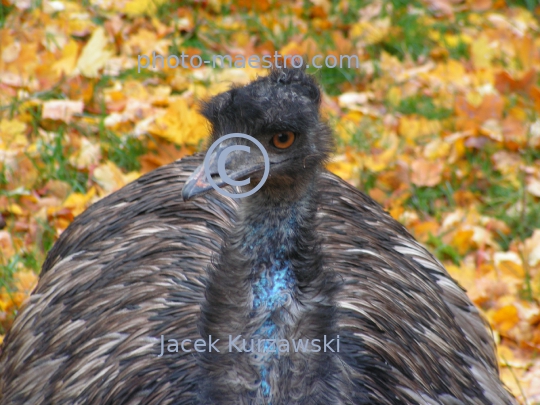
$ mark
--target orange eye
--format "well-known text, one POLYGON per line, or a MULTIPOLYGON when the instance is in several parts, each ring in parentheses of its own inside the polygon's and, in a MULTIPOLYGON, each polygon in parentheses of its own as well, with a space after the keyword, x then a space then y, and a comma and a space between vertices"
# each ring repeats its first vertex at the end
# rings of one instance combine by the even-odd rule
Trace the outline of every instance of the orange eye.
POLYGON ((283 149, 289 148, 293 143, 295 139, 295 135, 292 132, 288 131, 284 132, 274 135, 272 139, 272 143, 276 148, 283 149))

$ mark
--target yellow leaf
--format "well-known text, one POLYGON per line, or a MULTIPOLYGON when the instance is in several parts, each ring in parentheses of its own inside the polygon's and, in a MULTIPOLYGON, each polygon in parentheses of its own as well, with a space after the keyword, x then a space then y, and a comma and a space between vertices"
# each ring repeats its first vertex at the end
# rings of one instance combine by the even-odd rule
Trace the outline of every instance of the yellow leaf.
POLYGON ((448 271, 453 278, 464 288, 468 291, 474 287, 476 280, 476 272, 474 268, 463 263, 459 266, 452 264, 448 264, 445 266, 448 271))
POLYGON ((33 289, 37 283, 38 278, 34 272, 30 271, 19 271, 14 274, 14 285, 18 291, 29 294, 33 289))
MULTIPOLYGON (((523 400, 522 396, 524 389, 524 383, 523 379, 524 375, 524 370, 518 369, 511 365, 511 367, 504 367, 506 364, 503 359, 499 356, 500 365, 503 366, 500 370, 500 378, 504 385, 515 397, 520 399, 520 403, 528 403, 523 400)), ((540 378, 537 384, 536 382, 532 387, 536 386, 536 385, 540 386, 540 378)), ((526 391, 526 395, 531 394, 526 391)), ((532 395, 527 397, 532 398, 532 395)))
POLYGON ((89 204, 92 202, 96 195, 96 191, 95 187, 91 187, 86 194, 76 192, 70 194, 63 204, 63 207, 71 209, 74 216, 76 216, 83 212, 89 204))
MULTIPOLYGON (((130 55, 135 56, 140 54, 148 56, 150 60, 149 62, 149 66, 155 66, 161 69, 167 67, 167 57, 169 47, 171 44, 171 40, 161 38, 156 32, 143 28, 141 28, 127 39, 124 46, 129 50, 130 55), (155 61, 152 56, 155 52, 156 56, 155 61), (161 55, 165 59, 158 58, 157 55, 161 55)), ((174 66, 175 62, 170 60, 170 65, 174 66)))
POLYGON ((386 95, 388 102, 394 106, 398 106, 402 98, 402 92, 400 87, 395 86, 390 88, 386 95))
POLYGON ((168 0, 131 0, 126 3, 123 9, 123 12, 130 16, 153 15, 156 11, 158 6, 163 4, 168 0))
POLYGON ((338 120, 336 124, 335 131, 338 137, 344 141, 348 145, 352 140, 353 134, 357 132, 361 121, 363 116, 361 113, 354 111, 350 111, 345 115, 338 120))
POLYGON ((79 49, 77 43, 71 38, 62 50, 62 55, 60 59, 53 66, 53 70, 59 75, 63 74, 67 75, 71 75, 76 66, 78 53, 79 49))
POLYGON ((155 122, 149 128, 149 132, 179 145, 198 145, 200 141, 206 138, 208 134, 208 126, 205 119, 193 108, 189 108, 185 99, 178 99, 170 105, 163 116, 157 118, 155 122))
POLYGON ((14 203, 13 204, 9 204, 7 207, 7 212, 11 213, 11 214, 20 216, 23 215, 23 211, 21 207, 18 205, 14 203))
POLYGON ((364 166, 373 172, 379 172, 387 168, 392 160, 394 159, 399 145, 399 141, 398 137, 394 134, 389 134, 386 138, 378 142, 379 143, 378 147, 379 147, 383 150, 382 153, 376 154, 370 154, 364 157, 363 162, 364 166))
POLYGON ((353 25, 350 30, 350 34, 351 38, 356 39, 360 39, 364 45, 369 45, 377 43, 383 40, 387 36, 390 31, 391 25, 391 21, 389 16, 385 18, 380 19, 373 21, 362 21, 353 25))
POLYGON ((93 175, 94 180, 104 189, 106 193, 110 193, 117 190, 125 185, 124 176, 120 169, 111 161, 107 161, 107 162, 99 166, 94 170, 93 175))
POLYGON ((349 181, 353 178, 355 173, 358 169, 356 164, 349 162, 341 160, 337 160, 332 162, 327 165, 327 169, 341 178, 349 181))
POLYGON ((483 100, 483 95, 476 91, 471 91, 466 94, 466 100, 470 105, 474 107, 478 107, 482 104, 483 100))
POLYGON ((395 219, 399 221, 400 219, 403 215, 405 211, 405 209, 401 206, 392 206, 389 210, 389 214, 395 219))
POLYGON ((460 39, 458 35, 452 34, 447 34, 443 35, 443 44, 447 47, 454 48, 459 45, 460 41, 460 39))
POLYGON ((26 130, 26 124, 18 120, 14 119, 15 120, 2 119, 0 122, 0 149, 14 150, 18 147, 23 148, 28 145, 28 140, 24 134, 26 130))
POLYGON ((98 27, 92 34, 90 39, 83 49, 77 63, 77 70, 84 76, 92 78, 97 78, 99 75, 99 70, 103 68, 108 60, 113 56, 113 52, 107 49, 109 44, 103 27, 98 27))
POLYGON ((90 142, 88 139, 83 137, 81 140, 81 145, 79 150, 77 154, 69 159, 71 164, 79 169, 89 168, 98 164, 101 158, 101 148, 99 144, 90 142))
POLYGON ((424 149, 424 155, 427 159, 432 160, 436 160, 440 158, 445 158, 449 155, 450 151, 450 144, 439 138, 437 138, 426 145, 424 149))
POLYGON ((494 49, 491 45, 488 39, 485 35, 481 35, 480 37, 474 40, 471 44, 471 54, 474 65, 476 69, 480 69, 487 68, 491 67, 491 61, 494 55, 494 49))
POLYGON ((449 84, 453 86, 463 86, 467 84, 469 80, 467 73, 463 64, 458 61, 451 59, 445 63, 438 63, 435 69, 428 73, 424 74, 425 78, 436 84, 440 83, 449 84))
POLYGON ((506 305, 499 309, 494 313, 493 313, 491 318, 494 324, 496 325, 499 332, 504 334, 514 327, 519 321, 518 310, 514 305, 506 305))
POLYGON ((464 229, 459 229, 454 235, 453 239, 452 244, 458 251, 462 255, 466 254, 470 249, 474 247, 474 244, 472 240, 473 235, 475 231, 464 229))
POLYGON ((134 180, 140 176, 140 174, 136 172, 132 172, 125 175, 122 172, 113 162, 109 161, 108 162, 99 166, 94 170, 93 177, 96 182, 101 186, 106 193, 110 193, 119 189, 128 183, 134 180))
POLYGON ((429 120, 425 117, 405 116, 400 119, 398 132, 407 139, 407 143, 410 145, 414 145, 416 139, 423 136, 439 134, 442 129, 442 124, 437 120, 429 120))

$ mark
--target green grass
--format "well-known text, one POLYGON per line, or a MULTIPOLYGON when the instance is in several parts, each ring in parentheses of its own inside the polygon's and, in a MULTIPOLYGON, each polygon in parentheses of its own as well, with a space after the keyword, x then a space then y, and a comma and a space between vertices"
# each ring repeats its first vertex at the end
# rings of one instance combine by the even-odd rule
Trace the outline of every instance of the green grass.
POLYGON ((78 192, 85 193, 87 188, 88 178, 88 174, 77 170, 69 162, 69 158, 75 152, 72 146, 64 140, 65 126, 61 126, 50 143, 40 138, 37 142, 40 158, 43 163, 44 167, 42 167, 36 162, 36 169, 40 171, 42 181, 45 182, 50 179, 60 180, 68 183, 73 191, 78 192))
POLYGON ((3 2, 0 2, 0 29, 5 27, 5 25, 8 15, 15 9, 15 5, 6 5, 5 6, 3 2))
MULTIPOLYGON (((424 25, 420 22, 420 16, 409 13, 406 7, 401 7, 395 12, 392 24, 393 30, 387 39, 381 43, 381 48, 402 60, 409 56, 416 60, 422 56, 428 55, 434 45, 433 41, 429 40, 428 33, 428 27, 424 25)), ((394 3, 400 3, 398 0, 394 3)))
POLYGON ((501 174, 494 168, 490 158, 493 152, 488 146, 487 150, 481 151, 467 151, 467 159, 476 172, 481 173, 481 177, 477 176, 470 186, 471 191, 475 192, 482 196, 482 204, 480 204, 480 210, 483 214, 497 218, 505 222, 511 230, 511 234, 506 238, 500 239, 503 249, 507 249, 509 241, 516 238, 523 240, 531 236, 535 228, 540 230, 540 206, 527 191, 524 177, 520 176, 520 184, 517 188, 505 180, 501 174), (516 204, 520 204, 522 209, 515 209, 516 204))
MULTIPOLYGON (((351 0, 348 2, 348 6, 345 12, 341 12, 338 10, 339 2, 335 1, 331 3, 332 6, 330 14, 334 15, 338 15, 340 23, 345 24, 352 24, 358 22, 358 10, 359 10, 369 5, 372 2, 369 0, 351 0)), ((307 0, 303 3, 311 4, 307 0)))
POLYGON ((453 112, 451 109, 440 107, 435 105, 432 98, 425 95, 417 95, 410 97, 401 99, 399 105, 394 109, 401 114, 410 115, 417 114, 433 120, 441 120, 452 116, 453 112))
POLYGON ((20 261, 20 257, 17 253, 9 260, 8 264, 4 265, 0 265, 0 288, 4 287, 8 291, 12 291, 13 276, 17 270, 18 264, 20 261))
POLYGON ((510 6, 517 6, 524 7, 530 10, 530 11, 534 11, 536 7, 538 7, 540 4, 538 0, 506 0, 506 4, 510 6))
POLYGON ((112 161, 114 163, 120 168, 127 172, 140 170, 141 166, 139 158, 147 152, 147 143, 145 137, 141 139, 129 136, 120 136, 116 133, 104 127, 103 120, 100 124, 100 134, 99 141, 104 159, 112 161))
MULTIPOLYGON (((361 76, 361 72, 359 69, 351 68, 331 68, 324 66, 319 69, 310 66, 307 70, 311 73, 316 75, 323 90, 329 95, 336 96, 343 92, 342 85, 346 83, 352 83, 361 76)), ((324 63, 320 60, 318 60, 319 65, 324 63)), ((343 63, 346 63, 345 59, 343 63)), ((338 65, 339 67, 339 60, 338 65)))
POLYGON ((440 221, 443 213, 455 208, 455 204, 452 191, 454 187, 459 187, 459 184, 452 184, 448 182, 444 182, 434 187, 419 187, 412 184, 411 195, 405 203, 405 206, 417 211, 421 217, 426 215, 435 218, 440 221))
POLYGON ((442 236, 434 236, 430 233, 427 243, 434 255, 441 261, 450 260, 456 265, 459 265, 464 258, 459 253, 454 247, 443 242, 442 236))
POLYGON ((369 194, 370 190, 372 190, 376 185, 377 179, 377 175, 374 173, 368 170, 362 170, 360 174, 360 188, 365 194, 369 194))

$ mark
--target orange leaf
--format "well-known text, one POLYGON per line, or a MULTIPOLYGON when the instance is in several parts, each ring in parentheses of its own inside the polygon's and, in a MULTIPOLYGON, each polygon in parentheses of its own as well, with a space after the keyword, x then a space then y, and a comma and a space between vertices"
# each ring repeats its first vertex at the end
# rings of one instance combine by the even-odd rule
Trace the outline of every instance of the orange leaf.
POLYGON ((417 224, 412 227, 415 237, 421 242, 426 242, 429 238, 430 235, 437 235, 440 227, 439 223, 435 221, 425 221, 417 224))
POLYGON ((467 3, 472 11, 477 11, 475 12, 481 11, 485 11, 489 10, 492 6, 492 0, 469 0, 467 3))
POLYGON ((452 241, 452 245, 457 249, 459 253, 463 255, 469 251, 475 245, 472 239, 474 234, 474 230, 469 230, 459 229, 455 234, 452 241))
POLYGON ((514 305, 506 305, 501 308, 495 312, 492 316, 492 320, 496 325, 498 330, 502 333, 506 333, 516 325, 519 321, 518 310, 514 305))
POLYGON ((0 231, 0 264, 5 265, 7 264, 9 260, 15 253, 11 236, 7 231, 0 231))
POLYGON ((495 86, 499 92, 503 93, 507 92, 524 91, 530 91, 536 80, 536 74, 535 70, 531 69, 520 78, 516 79, 511 76, 507 71, 498 72, 495 76, 495 86))
POLYGON ((484 96, 478 106, 474 106, 470 104, 465 96, 460 96, 456 97, 455 106, 457 117, 457 125, 460 130, 476 130, 484 122, 490 119, 497 120, 502 118, 504 103, 502 97, 496 94, 489 94, 484 96))
POLYGON ((431 187, 435 186, 441 182, 442 178, 442 174, 444 166, 441 162, 431 162, 424 159, 419 159, 412 162, 411 167, 412 172, 411 177, 411 182, 418 186, 424 186, 431 187))

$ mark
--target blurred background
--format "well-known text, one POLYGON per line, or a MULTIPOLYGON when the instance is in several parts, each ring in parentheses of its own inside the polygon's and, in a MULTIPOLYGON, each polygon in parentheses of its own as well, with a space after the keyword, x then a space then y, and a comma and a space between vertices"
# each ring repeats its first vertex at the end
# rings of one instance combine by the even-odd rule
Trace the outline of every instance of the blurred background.
POLYGON ((216 55, 302 55, 308 60, 315 55, 357 55, 360 66, 311 68, 324 90, 322 112, 334 128, 338 147, 329 169, 370 195, 411 231, 447 268, 490 322, 497 342, 503 381, 524 404, 540 403, 540 7, 537 0, 374 0, 237 1, 95 0, 76 2, 64 1, 0 0, 0 342, 10 326, 18 309, 34 288, 45 256, 64 229, 91 204, 151 170, 204 148, 209 126, 197 111, 197 102, 229 88, 232 83, 245 83, 268 71, 253 68, 165 67, 137 69, 138 55, 199 55, 205 61, 216 55))

